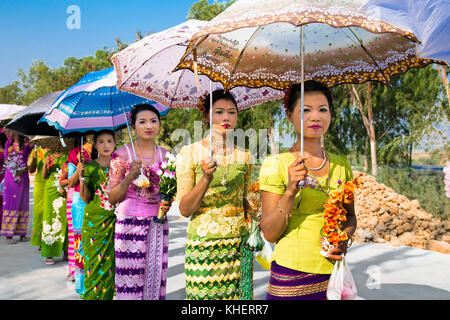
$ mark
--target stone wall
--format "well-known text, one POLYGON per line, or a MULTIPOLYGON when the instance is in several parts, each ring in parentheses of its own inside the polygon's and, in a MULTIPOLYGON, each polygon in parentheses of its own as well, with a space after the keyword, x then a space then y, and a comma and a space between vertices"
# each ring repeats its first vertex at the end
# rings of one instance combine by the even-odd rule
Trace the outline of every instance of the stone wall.
MULTIPOLYGON (((375 178, 369 175, 362 173, 362 177, 363 187, 355 192, 355 210, 357 217, 358 225, 354 240, 356 242, 366 242, 389 243, 395 246, 403 245, 450 254, 450 220, 443 220, 438 218, 434 218, 431 214, 422 209, 418 200, 410 200, 406 197, 396 193, 394 190, 381 183, 378 183, 375 178)), ((354 172, 355 176, 360 173, 354 172)))

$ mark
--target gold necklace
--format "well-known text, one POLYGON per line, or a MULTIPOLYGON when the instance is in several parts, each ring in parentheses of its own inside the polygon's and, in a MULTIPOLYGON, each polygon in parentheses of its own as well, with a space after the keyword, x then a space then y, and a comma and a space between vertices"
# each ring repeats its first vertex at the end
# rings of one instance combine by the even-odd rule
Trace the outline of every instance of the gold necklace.
POLYGON ((102 174, 106 181, 107 183, 109 180, 109 169, 110 171, 109 167, 104 167, 97 161, 96 161, 100 168, 100 170, 102 174), (105 168, 106 168, 106 173, 102 170, 105 168))
POLYGON ((156 157, 156 147, 154 143, 153 146, 153 154, 151 163, 147 166, 144 161, 142 154, 141 154, 139 146, 136 143, 136 147, 137 149, 139 154, 142 161, 142 165, 143 165, 145 169, 149 169, 152 165, 156 157))

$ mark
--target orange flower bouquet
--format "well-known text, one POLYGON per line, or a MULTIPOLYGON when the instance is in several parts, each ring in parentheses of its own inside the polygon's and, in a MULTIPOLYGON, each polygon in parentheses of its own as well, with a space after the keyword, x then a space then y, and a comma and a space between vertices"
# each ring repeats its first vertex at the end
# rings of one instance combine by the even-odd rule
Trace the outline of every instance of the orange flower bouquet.
POLYGON ((352 180, 344 183, 340 180, 338 182, 338 186, 337 190, 330 192, 328 197, 324 205, 324 213, 323 211, 324 225, 322 231, 324 236, 320 239, 322 247, 321 254, 326 257, 331 252, 333 248, 337 247, 339 243, 347 240, 348 236, 346 232, 342 230, 342 223, 347 220, 346 216, 347 212, 343 205, 352 203, 354 200, 354 191, 361 187, 361 180, 359 176, 352 180))

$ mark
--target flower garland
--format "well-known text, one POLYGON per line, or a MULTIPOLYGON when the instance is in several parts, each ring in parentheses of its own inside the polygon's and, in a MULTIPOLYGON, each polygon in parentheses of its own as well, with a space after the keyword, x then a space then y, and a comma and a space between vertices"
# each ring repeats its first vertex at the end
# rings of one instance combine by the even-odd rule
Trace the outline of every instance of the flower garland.
POLYGON ((58 177, 56 178, 54 186, 56 186, 58 190, 58 192, 62 195, 60 196, 66 197, 67 195, 68 189, 69 188, 60 186, 59 182, 68 178, 68 165, 66 161, 61 168, 56 170, 55 177, 58 177))
POLYGON ((48 162, 47 168, 49 169, 54 165, 56 164, 56 160, 54 156, 53 158, 53 155, 49 153, 47 156, 48 160, 49 158, 49 164, 48 162))
POLYGON ((101 202, 100 207, 106 210, 110 211, 114 211, 116 206, 116 205, 111 204, 109 201, 107 190, 107 184, 106 182, 102 182, 101 184, 100 182, 100 189, 97 189, 95 193, 99 198, 101 202))
POLYGON ((346 181, 344 184, 340 179, 338 182, 338 189, 329 193, 329 196, 325 202, 324 207, 323 218, 325 223, 322 230, 325 237, 322 241, 326 240, 330 245, 337 246, 341 242, 346 241, 348 237, 347 233, 341 229, 342 227, 342 222, 344 222, 348 219, 346 218, 347 210, 342 206, 345 204, 351 204, 354 200, 354 191, 361 187, 361 179, 359 175, 351 181, 346 181))

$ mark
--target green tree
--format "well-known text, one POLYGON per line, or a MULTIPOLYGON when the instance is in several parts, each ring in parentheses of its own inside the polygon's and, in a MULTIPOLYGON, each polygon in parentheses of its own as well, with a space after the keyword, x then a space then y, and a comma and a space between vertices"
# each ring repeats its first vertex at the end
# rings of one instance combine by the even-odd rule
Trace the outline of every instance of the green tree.
POLYGON ((216 0, 211 4, 206 0, 200 0, 192 5, 186 18, 189 19, 195 19, 200 20, 209 21, 215 17, 222 12, 232 4, 236 1, 235 0, 220 2, 220 3, 216 0))
POLYGON ((20 87, 20 83, 18 81, 14 81, 13 83, 4 87, 0 88, 0 103, 3 104, 20 104, 20 98, 22 94, 22 91, 20 87))
POLYGON ((20 87, 23 88, 19 100, 22 104, 27 105, 44 95, 53 91, 64 90, 68 88, 77 82, 85 75, 89 72, 105 69, 112 66, 110 59, 113 52, 108 49, 96 51, 95 56, 89 56, 81 58, 69 57, 65 60, 63 66, 53 69, 49 67, 42 60, 33 61, 31 66, 27 72, 22 69, 17 70, 20 78, 20 87))
POLYGON ((350 151, 363 160, 365 171, 369 170, 369 163, 371 163, 372 174, 376 174, 377 163, 411 165, 412 150, 422 142, 425 136, 437 133, 443 137, 447 136, 438 130, 440 123, 447 123, 448 105, 445 98, 445 91, 439 79, 436 69, 432 65, 426 68, 413 69, 402 75, 393 76, 390 86, 374 82, 357 85, 342 85, 333 89, 336 111, 336 117, 330 127, 325 143, 330 142, 343 152, 350 151))
POLYGON ((449 106, 446 97, 445 89, 440 81, 438 73, 434 66, 429 66, 421 69, 412 69, 402 76, 396 77, 393 81, 392 88, 389 88, 393 93, 391 98, 396 108, 397 114, 403 115, 403 120, 401 116, 399 121, 403 128, 403 132, 384 144, 380 151, 382 156, 392 157, 392 153, 398 153, 402 148, 408 159, 408 165, 411 166, 411 160, 412 150, 421 144, 426 137, 436 134, 444 138, 441 142, 444 146, 448 144, 448 136, 439 129, 439 125, 448 123, 449 106))

